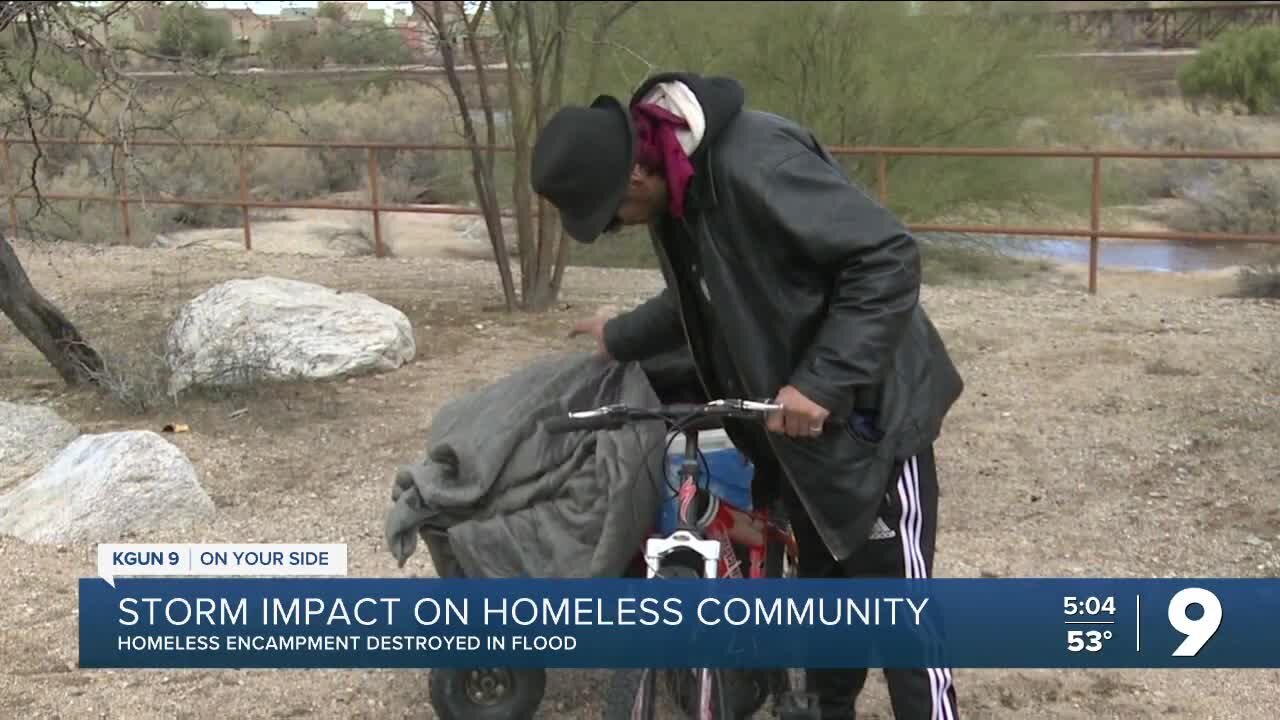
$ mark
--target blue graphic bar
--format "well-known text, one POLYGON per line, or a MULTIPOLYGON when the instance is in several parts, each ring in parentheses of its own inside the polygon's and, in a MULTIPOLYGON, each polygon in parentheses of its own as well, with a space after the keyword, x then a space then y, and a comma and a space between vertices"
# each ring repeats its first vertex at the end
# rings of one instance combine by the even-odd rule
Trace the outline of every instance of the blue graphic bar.
POLYGON ((118 578, 114 588, 100 578, 79 581, 80 665, 85 668, 440 668, 499 667, 586 668, 685 667, 758 668, 795 667, 1105 668, 1280 668, 1280 579, 978 579, 898 580, 506 580, 314 578, 118 578))

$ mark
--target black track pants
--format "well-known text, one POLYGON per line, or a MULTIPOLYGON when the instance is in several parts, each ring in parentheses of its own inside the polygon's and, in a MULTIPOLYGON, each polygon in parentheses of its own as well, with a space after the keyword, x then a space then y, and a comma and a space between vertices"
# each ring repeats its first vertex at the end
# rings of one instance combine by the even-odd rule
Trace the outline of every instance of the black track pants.
MULTIPOLYGON (((933 452, 931 448, 895 468, 897 476, 889 485, 875 533, 859 554, 836 564, 796 501, 789 503, 790 515, 800 550, 798 574, 802 577, 878 577, 927 578, 931 576, 936 532, 938 485, 933 452)), ((896 720, 959 720, 956 696, 949 668, 888 669, 884 671, 896 720)), ((808 670, 809 691, 819 694, 822 720, 855 720, 855 700, 865 684, 867 669, 827 670, 808 670)))

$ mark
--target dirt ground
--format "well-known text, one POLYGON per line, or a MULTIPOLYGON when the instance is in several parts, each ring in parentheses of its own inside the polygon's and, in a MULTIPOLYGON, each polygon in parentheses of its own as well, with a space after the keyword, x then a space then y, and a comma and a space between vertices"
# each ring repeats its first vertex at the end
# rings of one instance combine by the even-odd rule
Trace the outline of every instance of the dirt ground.
MULTIPOLYGON (((926 287, 924 301, 944 334, 969 385, 937 445, 943 493, 937 569, 939 576, 1275 576, 1280 535, 1280 449, 1275 442, 1280 401, 1280 306, 1207 296, 1224 282, 1104 272, 1099 297, 1088 297, 1079 273, 1002 287, 926 287)), ((652 272, 569 270, 562 306, 544 316, 506 315, 491 310, 501 294, 490 264, 435 259, 310 257, 207 250, 91 249, 67 247, 48 252, 19 248, 35 283, 123 368, 145 369, 145 354, 182 302, 225 278, 276 275, 367 293, 404 311, 416 326, 419 356, 413 363, 391 374, 188 400, 140 415, 92 391, 65 391, 34 350, 6 323, 0 323, 0 399, 48 404, 89 432, 159 428, 170 422, 187 423, 191 433, 168 436, 192 459, 219 510, 216 522, 197 532, 132 538, 165 542, 345 542, 353 576, 431 575, 423 550, 401 571, 384 547, 381 529, 395 467, 418 458, 434 410, 459 392, 491 381, 541 354, 564 348, 570 320, 603 305, 628 307, 658 287, 652 272)), ((0 600, 6 623, 0 639, 0 715, 15 718, 432 718, 424 671, 82 671, 77 668, 76 581, 94 574, 93 546, 45 547, 3 537, 0 600)), ((1280 695, 1280 671, 1075 671, 961 670, 954 672, 964 717, 999 720, 1136 718, 1272 720, 1280 695)), ((601 673, 553 671, 540 718, 597 718, 601 673)), ((860 709, 867 720, 891 718, 881 676, 873 672, 860 709)))

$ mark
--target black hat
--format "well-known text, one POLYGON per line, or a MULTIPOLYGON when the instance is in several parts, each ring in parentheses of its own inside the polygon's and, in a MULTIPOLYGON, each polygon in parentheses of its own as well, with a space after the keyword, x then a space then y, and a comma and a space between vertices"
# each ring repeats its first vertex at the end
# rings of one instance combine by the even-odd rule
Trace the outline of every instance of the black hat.
POLYGON ((535 191, 556 206, 561 215, 563 227, 572 238, 583 243, 592 243, 613 221, 626 193, 634 160, 634 130, 630 115, 619 100, 603 94, 588 107, 568 106, 558 111, 543 128, 534 147, 531 165, 532 185, 535 191))

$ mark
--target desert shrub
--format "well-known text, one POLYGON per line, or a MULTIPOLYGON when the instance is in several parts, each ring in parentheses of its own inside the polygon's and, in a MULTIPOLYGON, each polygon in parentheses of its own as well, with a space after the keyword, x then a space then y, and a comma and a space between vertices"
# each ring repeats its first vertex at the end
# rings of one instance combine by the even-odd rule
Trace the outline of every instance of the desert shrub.
MULTIPOLYGON (((1044 32, 1033 23, 958 16, 944 18, 911 16, 902 3, 738 3, 732 25, 719 22, 723 10, 708 3, 665 4, 662 12, 626 14, 614 28, 597 71, 595 84, 586 72, 570 80, 580 103, 604 91, 627 98, 641 79, 656 71, 687 68, 706 75, 729 75, 745 84, 748 107, 780 113, 809 127, 825 145, 976 146, 1075 146, 1102 137, 1092 117, 1095 84, 1077 65, 1044 60, 1041 56, 1069 48, 1069 40, 1044 32)), ((888 205, 908 222, 963 220, 969 215, 1017 210, 1034 214, 1042 207, 1088 208, 1090 163, 1086 160, 949 158, 915 157, 890 160, 888 205)), ((1039 269, 994 251, 992 243, 939 242, 922 245, 928 283, 978 276, 1018 277, 1039 269)), ((574 246, 572 260, 577 265, 653 267, 653 252, 643 234, 626 232, 587 246, 574 246)), ((875 194, 876 158, 841 156, 849 175, 875 194)), ((586 68, 593 47, 582 45, 573 50, 586 56, 571 67, 586 68)))
MULTIPOLYGON (((735 4, 734 23, 723 23, 723 9, 711 3, 664 3, 662 12, 634 12, 623 17, 612 30, 596 86, 588 88, 581 76, 573 83, 580 102, 604 91, 628 97, 640 80, 655 70, 689 68, 705 74, 727 74, 744 83, 749 107, 785 114, 812 129, 823 143, 836 145, 1011 146, 1027 138, 1028 124, 1042 118, 1035 144, 1079 144, 1093 138, 1090 101, 1095 82, 1075 65, 1047 60, 1041 56, 1069 49, 1071 41, 1034 23, 977 16, 912 16, 904 3, 795 2, 788 3, 751 2, 735 4)), ((1077 160, 995 159, 914 157, 891 161, 889 204, 906 219, 920 221, 967 206, 1010 207, 1035 202, 1087 207, 1089 196, 1089 162, 1077 160)), ((875 158, 849 158, 848 171, 869 187, 875 180, 875 158)), ((574 52, 591 53, 592 47, 584 44, 574 52)))
MULTIPOLYGON (((184 197, 207 199, 231 199, 239 196, 239 172, 234 150, 193 146, 180 148, 142 148, 129 163, 131 196, 141 188, 139 203, 145 205, 149 199, 184 197)), ((162 232, 188 228, 221 227, 238 225, 241 221, 239 208, 203 204, 179 205, 155 203, 154 207, 159 221, 157 229, 162 232)))
POLYGON ((0 33, 0 76, 11 83, 13 78, 26 79, 34 57, 36 74, 41 90, 53 92, 71 91, 81 93, 89 91, 97 80, 94 72, 75 55, 55 46, 44 44, 32 49, 25 23, 16 22, 7 25, 0 33))
POLYGON ((354 26, 325 25, 318 33, 288 28, 271 30, 263 40, 261 54, 272 67, 298 68, 319 67, 330 61, 339 65, 402 65, 411 61, 411 52, 397 31, 382 26, 362 24, 354 26))
MULTIPOLYGON (((144 98, 135 113, 149 130, 137 137, 173 140, 228 139, 458 143, 451 109, 437 90, 411 82, 391 88, 369 88, 345 97, 331 96, 310 105, 280 109, 256 102, 233 86, 226 93, 197 92, 144 98)), ((236 200, 240 192, 238 148, 179 145, 131 147, 127 162, 114 155, 109 145, 42 144, 36 173, 42 190, 103 195, 115 194, 124 167, 131 201, 131 241, 148 244, 156 233, 189 228, 239 226, 240 208, 208 205, 174 205, 155 202, 176 196, 236 200)), ((368 174, 368 152, 359 149, 251 148, 246 159, 252 198, 280 201, 313 199, 326 194, 365 191, 368 174)), ((381 196, 385 203, 466 202, 473 196, 468 155, 461 152, 380 150, 381 196)), ((56 201, 24 230, 56 239, 83 239, 90 242, 121 242, 104 236, 124 231, 117 203, 56 201)), ((90 137, 75 112, 52 113, 39 134, 43 137, 90 137)), ((13 144, 10 149, 21 192, 30 192, 30 171, 37 154, 33 145, 13 144)), ((111 127, 123 110, 104 99, 87 114, 96 127, 111 127)), ((86 105, 72 89, 56 88, 50 93, 54 106, 78 109, 86 105)), ((35 204, 20 203, 20 216, 31 218, 35 204)), ((511 172, 499 172, 500 181, 510 188, 511 172)))
POLYGON ((1280 27, 1258 27, 1226 31, 1214 41, 1201 48, 1197 56, 1179 71, 1178 84, 1184 96, 1202 101, 1243 106, 1250 115, 1273 112, 1280 97, 1280 27))
POLYGON ((1231 166, 1212 180, 1187 188, 1177 209, 1170 213, 1168 222, 1174 229, 1187 232, 1223 232, 1249 234, 1274 233, 1280 231, 1280 166, 1240 162, 1231 166))
MULTIPOLYGON (((987 238, 955 234, 931 234, 918 236, 922 262, 922 282, 927 285, 951 285, 969 283, 976 280, 999 283, 1037 277, 1051 271, 1052 266, 1049 262, 1017 258, 1003 252, 987 238)), ((603 237, 588 245, 575 244, 571 258, 571 265, 588 267, 657 269, 657 263, 647 229, 627 227, 616 235, 603 237)))
POLYGON ((336 63, 342 65, 388 65, 392 66, 406 64, 411 60, 411 55, 400 34, 395 30, 381 26, 360 25, 353 29, 336 30, 331 33, 328 52, 336 63))
MULTIPOLYGON (((1119 103, 1119 109, 1100 117, 1100 126, 1107 135, 1109 144, 1149 151, 1173 151, 1242 149, 1269 142, 1268 134, 1228 118, 1190 112, 1183 104, 1164 102, 1119 103)), ((1107 159, 1104 173, 1109 184, 1124 190, 1124 201, 1139 203, 1155 198, 1178 198, 1186 189, 1220 173, 1229 165, 1228 161, 1168 159, 1107 159)))
POLYGON ((312 198, 329 190, 330 186, 325 168, 317 154, 309 150, 296 148, 260 148, 255 151, 249 175, 249 180, 252 196, 258 199, 280 201, 302 200, 312 198))
POLYGON ((153 47, 157 53, 170 57, 185 57, 212 58, 231 50, 234 39, 230 24, 226 18, 208 12, 196 2, 175 2, 166 4, 162 13, 158 32, 153 47))
MULTIPOLYGON (((289 118, 276 117, 260 135, 273 139, 321 141, 353 140, 378 142, 429 143, 457 142, 453 132, 451 110, 438 93, 428 88, 409 84, 387 94, 371 88, 347 101, 331 98, 293 112, 289 118)), ((360 149, 306 150, 298 149, 280 149, 262 157, 254 183, 267 188, 289 188, 313 194, 357 191, 364 188, 368 177, 368 152, 360 149), (297 176, 304 169, 310 174, 306 182, 297 176), (305 160, 297 159, 298 155, 310 156, 305 160)), ((382 199, 393 202, 407 202, 423 195, 456 199, 460 191, 457 175, 450 152, 378 150, 378 166, 384 177, 393 178, 398 190, 394 197, 383 193, 382 199)))
MULTIPOLYGON (((1138 160, 1106 160, 1105 182, 1129 187, 1134 203, 1160 198, 1174 201, 1153 209, 1154 216, 1177 231, 1192 232, 1270 233, 1280 230, 1280 213, 1275 206, 1280 195, 1280 163, 1272 161, 1204 160, 1138 160)), ((1280 129, 1260 118, 1195 112, 1182 103, 1150 102, 1132 104, 1102 119, 1103 128, 1112 135, 1113 144, 1150 150, 1270 150, 1280 143, 1280 129)))
MULTIPOLYGON (((1178 231, 1254 233, 1275 232, 1280 226, 1275 205, 1280 189, 1280 163, 1272 161, 1206 160, 1106 160, 1105 183, 1127 188, 1132 201, 1139 204, 1157 198, 1171 201, 1151 207, 1151 216, 1178 231)), ((1136 103, 1102 119, 1102 125, 1112 136, 1111 144, 1153 150, 1273 150, 1280 142, 1280 128, 1260 118, 1195 112, 1179 102, 1136 103)))
POLYGON ((295 69, 307 67, 314 68, 323 65, 325 58, 325 47, 319 35, 292 28, 273 29, 266 34, 262 42, 260 53, 264 60, 274 67, 295 69))
POLYGON ((1237 295, 1241 297, 1273 299, 1280 299, 1280 254, 1275 254, 1267 260, 1241 268, 1237 275, 1237 295))
MULTIPOLYGON (((125 241, 124 218, 119 204, 90 201, 52 201, 39 208, 34 200, 20 200, 18 204, 20 228, 18 232, 43 240, 80 242, 93 245, 115 245, 125 241)), ((42 194, 108 195, 114 186, 110 176, 98 170, 88 157, 67 167, 55 177, 43 173, 35 179, 42 194)), ((153 209, 131 206, 129 221, 130 228, 129 239, 138 244, 147 244, 153 236, 158 220, 153 209)))
POLYGON ((176 406, 176 398, 168 391, 172 373, 165 361, 162 344, 153 340, 150 346, 140 342, 132 344, 121 342, 122 348, 110 347, 102 348, 103 368, 94 375, 95 385, 118 410, 134 415, 145 415, 161 409, 169 409, 176 406))

